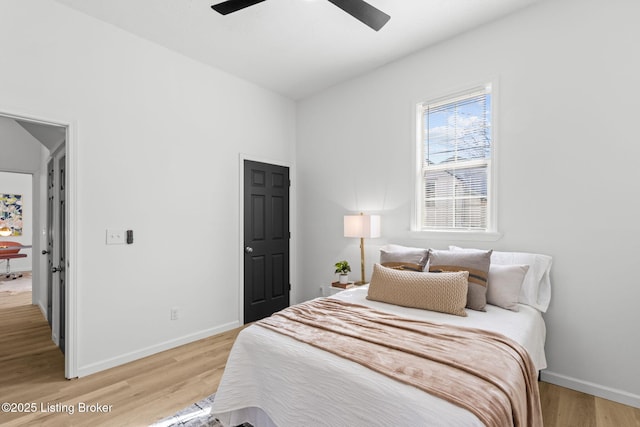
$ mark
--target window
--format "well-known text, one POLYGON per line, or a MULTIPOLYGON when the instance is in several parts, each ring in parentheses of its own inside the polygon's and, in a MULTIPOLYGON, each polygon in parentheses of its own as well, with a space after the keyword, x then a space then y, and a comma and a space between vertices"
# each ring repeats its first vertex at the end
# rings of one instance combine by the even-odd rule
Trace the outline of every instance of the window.
POLYGON ((491 190, 492 154, 493 150, 491 125, 492 109, 491 86, 487 85, 454 95, 418 105, 419 124, 418 157, 420 164, 420 176, 418 180, 418 217, 417 231, 471 231, 484 232, 495 231, 495 224, 491 216, 493 199, 491 190))

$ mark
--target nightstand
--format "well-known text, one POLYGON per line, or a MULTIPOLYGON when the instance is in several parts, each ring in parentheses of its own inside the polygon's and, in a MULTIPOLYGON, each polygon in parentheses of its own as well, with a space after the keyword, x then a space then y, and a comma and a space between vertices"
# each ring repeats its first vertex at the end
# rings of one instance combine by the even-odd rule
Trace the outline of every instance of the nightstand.
POLYGON ((327 296, 335 295, 335 294, 344 290, 346 289, 330 286, 328 288, 328 294, 327 296))
MULTIPOLYGON (((349 287, 347 288, 343 288, 335 286, 333 286, 333 283, 328 287, 329 293, 328 295, 330 296, 347 289, 351 289, 356 288, 363 285, 356 284, 355 282, 349 282, 349 287)), ((369 283, 364 283, 367 284, 369 283)))

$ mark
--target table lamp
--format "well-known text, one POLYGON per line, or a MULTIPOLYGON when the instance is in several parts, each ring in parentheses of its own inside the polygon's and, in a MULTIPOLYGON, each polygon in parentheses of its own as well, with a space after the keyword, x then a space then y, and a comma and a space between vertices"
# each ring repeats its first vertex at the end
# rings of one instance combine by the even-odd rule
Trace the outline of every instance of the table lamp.
POLYGON ((365 284, 365 261, 364 238, 375 238, 380 237, 380 216, 376 215, 365 215, 361 212, 360 215, 344 215, 344 237, 353 237, 360 238, 361 264, 361 281, 355 283, 359 284, 365 284))

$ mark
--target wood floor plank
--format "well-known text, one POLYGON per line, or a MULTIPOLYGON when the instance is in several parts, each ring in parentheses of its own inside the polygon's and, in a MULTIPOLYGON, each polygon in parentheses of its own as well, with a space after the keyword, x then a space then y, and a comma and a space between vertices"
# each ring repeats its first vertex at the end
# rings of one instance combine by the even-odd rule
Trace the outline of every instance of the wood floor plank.
POLYGON ((598 426, 617 426, 640 427, 640 410, 608 400, 602 399, 596 399, 596 422, 598 426))
POLYGON ((542 411, 543 413, 543 424, 547 427, 556 427, 559 416, 559 400, 557 397, 558 391, 557 386, 543 382, 539 382, 539 386, 542 411))
MULTIPOLYGON (((216 390, 220 381, 230 349, 241 328, 211 337, 79 379, 64 380, 64 357, 51 340, 51 332, 38 307, 31 305, 31 295, 21 294, 9 297, 0 292, 0 394, 3 402, 32 402, 45 407, 66 405, 75 409, 75 413, 37 411, 33 413, 0 413, 0 426, 40 425, 45 426, 145 426, 170 415, 208 396, 216 390), (109 413, 78 413, 77 408, 79 403, 112 405, 109 413)), ((640 427, 640 409, 629 407, 547 383, 539 383, 545 427, 640 427)))

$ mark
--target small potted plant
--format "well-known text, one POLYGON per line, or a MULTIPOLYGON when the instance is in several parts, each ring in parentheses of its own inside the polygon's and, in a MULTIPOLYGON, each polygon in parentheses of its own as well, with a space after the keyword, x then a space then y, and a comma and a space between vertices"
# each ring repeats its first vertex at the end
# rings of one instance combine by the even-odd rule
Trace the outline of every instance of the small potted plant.
POLYGON ((335 265, 335 273, 340 275, 339 276, 339 283, 342 284, 347 284, 348 282, 348 274, 351 270, 349 263, 345 260, 341 260, 343 261, 336 262, 335 265))

